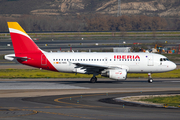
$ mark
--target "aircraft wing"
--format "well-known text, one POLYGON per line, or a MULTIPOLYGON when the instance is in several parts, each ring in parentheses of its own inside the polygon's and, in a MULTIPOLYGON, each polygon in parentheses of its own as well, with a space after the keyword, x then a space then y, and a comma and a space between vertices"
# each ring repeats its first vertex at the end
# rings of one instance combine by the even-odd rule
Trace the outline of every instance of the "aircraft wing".
POLYGON ((100 72, 104 70, 105 69, 116 68, 120 68, 115 66, 99 65, 95 64, 83 63, 72 63, 74 64, 78 67, 75 68, 79 68, 87 70, 86 71, 91 73, 92 72, 100 72))
POLYGON ((75 63, 73 64, 77 65, 77 67, 91 68, 96 68, 103 69, 107 69, 109 67, 107 66, 94 64, 82 63, 75 63))

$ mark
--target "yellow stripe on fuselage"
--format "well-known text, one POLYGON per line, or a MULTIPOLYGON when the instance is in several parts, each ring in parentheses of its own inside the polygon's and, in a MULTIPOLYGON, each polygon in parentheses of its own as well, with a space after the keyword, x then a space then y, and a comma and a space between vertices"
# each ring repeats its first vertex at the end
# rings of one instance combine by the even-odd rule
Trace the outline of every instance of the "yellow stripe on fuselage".
POLYGON ((27 34, 21 26, 16 22, 7 22, 9 28, 12 28, 20 31, 26 34, 27 34))

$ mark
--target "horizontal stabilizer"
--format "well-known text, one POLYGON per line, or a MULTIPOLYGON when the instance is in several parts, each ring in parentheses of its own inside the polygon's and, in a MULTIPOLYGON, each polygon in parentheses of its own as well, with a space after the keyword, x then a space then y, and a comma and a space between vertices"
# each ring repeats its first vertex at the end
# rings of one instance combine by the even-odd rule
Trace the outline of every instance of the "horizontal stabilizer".
POLYGON ((15 54, 8 54, 10 55, 5 55, 4 57, 6 60, 13 61, 17 62, 17 59, 19 59, 23 61, 25 61, 29 59, 30 59, 32 58, 22 57, 16 57, 15 54))
POLYGON ((14 57, 14 59, 19 59, 25 61, 29 59, 30 59, 32 58, 22 57, 14 57))

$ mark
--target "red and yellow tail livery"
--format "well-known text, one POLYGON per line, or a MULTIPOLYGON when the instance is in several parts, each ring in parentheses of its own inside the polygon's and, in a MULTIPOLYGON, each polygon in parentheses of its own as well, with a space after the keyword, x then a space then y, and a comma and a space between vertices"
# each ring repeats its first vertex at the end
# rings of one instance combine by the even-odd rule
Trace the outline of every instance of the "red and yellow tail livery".
POLYGON ((15 55, 12 54, 8 56, 7 54, 5 57, 6 58, 10 60, 14 60, 19 62, 19 63, 35 67, 49 70, 56 71, 57 71, 48 60, 45 54, 47 52, 42 51, 34 42, 30 37, 24 30, 17 22, 7 22, 8 26, 11 37, 12 42, 13 44, 15 55))
POLYGON ((41 51, 39 48, 30 37, 22 28, 17 22, 8 22, 8 25, 12 41, 15 53, 15 55, 19 56, 18 55, 20 54, 25 53, 42 52, 41 51))

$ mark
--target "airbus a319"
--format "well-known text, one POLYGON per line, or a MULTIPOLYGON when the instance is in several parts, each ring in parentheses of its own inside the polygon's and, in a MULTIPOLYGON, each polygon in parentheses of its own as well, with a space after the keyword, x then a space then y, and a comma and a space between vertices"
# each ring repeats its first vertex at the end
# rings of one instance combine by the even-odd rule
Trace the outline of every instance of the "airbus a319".
POLYGON ((128 73, 148 73, 148 82, 150 83, 154 82, 151 76, 151 73, 158 73, 170 71, 176 69, 176 64, 169 60, 164 56, 159 54, 134 52, 130 53, 114 53, 116 52, 106 53, 100 52, 96 53, 92 52, 87 53, 75 52, 46 52, 40 49, 34 42, 30 37, 24 30, 17 22, 8 22, 9 30, 14 49, 14 54, 5 55, 5 59, 18 62, 25 65, 32 66, 38 68, 54 71, 58 72, 73 73, 92 74, 92 79, 91 77, 90 82, 94 83, 98 81, 96 76, 100 74, 101 76, 108 77, 114 80, 126 80, 128 73))

